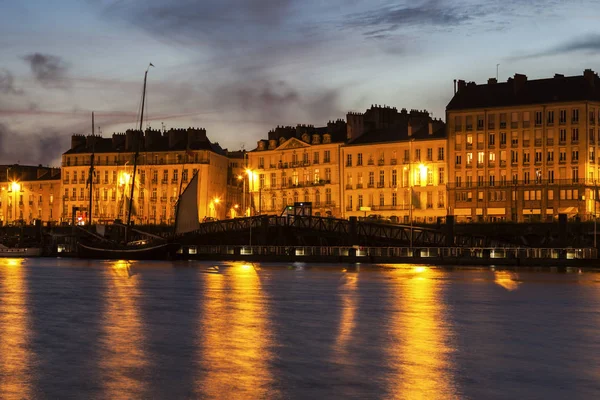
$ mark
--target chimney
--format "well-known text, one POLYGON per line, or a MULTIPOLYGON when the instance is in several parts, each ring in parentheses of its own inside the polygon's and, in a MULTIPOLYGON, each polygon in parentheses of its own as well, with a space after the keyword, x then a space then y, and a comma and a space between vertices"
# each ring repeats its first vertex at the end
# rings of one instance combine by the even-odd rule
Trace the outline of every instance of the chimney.
POLYGON ((458 87, 457 92, 460 93, 461 91, 462 89, 463 91, 465 87, 466 89, 466 82, 463 80, 458 80, 457 85, 458 83, 458 87))
POLYGON ((411 137, 413 132, 412 131, 412 126, 410 120, 408 122, 407 131, 408 137, 411 137))
POLYGON ((433 125, 432 121, 429 121, 428 124, 428 131, 429 135, 433 135, 433 125))
POLYGON ((488 81, 488 85, 497 84, 497 79, 495 78, 489 78, 488 81))
POLYGON ((527 76, 523 74, 519 74, 517 72, 514 76, 514 92, 517 93, 524 87, 527 81, 527 76))
POLYGON ((590 85, 592 87, 596 86, 595 85, 595 79, 597 76, 594 71, 590 69, 585 69, 583 75, 585 79, 590 85))
POLYGON ((86 143, 86 139, 84 135, 73 134, 71 140, 71 149, 74 149, 79 146, 87 144, 86 143))
POLYGON ((555 74, 554 77, 555 79, 559 79, 564 78, 564 75, 562 74, 555 74))
POLYGON ((456 94, 457 90, 457 81, 458 80, 454 79, 454 95, 456 94))

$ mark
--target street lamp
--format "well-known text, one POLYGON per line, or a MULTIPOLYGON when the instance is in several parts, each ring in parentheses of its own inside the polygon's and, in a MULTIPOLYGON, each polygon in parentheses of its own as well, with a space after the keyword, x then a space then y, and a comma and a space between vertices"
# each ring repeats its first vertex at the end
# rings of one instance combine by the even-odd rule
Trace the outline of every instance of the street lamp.
POLYGON ((11 184, 11 188, 13 192, 13 224, 15 220, 16 222, 16 200, 17 196, 16 193, 20 191, 20 187, 21 187, 19 183, 15 181, 14 180, 11 184))

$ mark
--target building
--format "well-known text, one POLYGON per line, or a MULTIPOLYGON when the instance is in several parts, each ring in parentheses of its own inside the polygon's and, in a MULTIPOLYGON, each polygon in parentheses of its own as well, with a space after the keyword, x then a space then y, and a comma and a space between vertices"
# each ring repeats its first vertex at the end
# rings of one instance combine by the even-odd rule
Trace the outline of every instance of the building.
POLYGON ((364 113, 348 113, 346 122, 339 120, 321 128, 303 125, 295 127, 279 127, 269 133, 269 139, 259 141, 256 149, 248 153, 250 174, 248 178, 253 215, 263 213, 281 213, 284 207, 297 203, 311 202, 313 215, 343 218, 376 215, 398 222, 427 222, 435 222, 438 217, 446 217, 446 149, 445 126, 442 121, 432 119, 427 111, 409 111, 383 106, 373 106, 364 113))
POLYGON ((278 127, 268 133, 268 140, 260 140, 256 149, 247 153, 248 157, 247 189, 249 193, 251 215, 267 213, 272 214, 280 214, 286 206, 299 202, 312 202, 313 215, 343 217, 340 186, 341 178, 340 149, 346 138, 346 122, 342 120, 329 122, 326 127, 316 127, 309 125, 278 127))
POLYGON ((61 204, 60 197, 60 182, 61 173, 60 169, 38 166, 16 165, 0 165, 0 184, 0 224, 7 225, 19 223, 33 224, 36 219, 47 225, 57 223, 60 217, 61 204))
POLYGON ((140 149, 137 165, 132 211, 132 220, 137 224, 170 224, 174 222, 176 203, 179 195, 194 175, 198 174, 199 218, 209 217, 224 218, 227 212, 223 204, 227 194, 228 159, 218 144, 210 142, 204 129, 190 128, 186 129, 172 129, 168 131, 146 130, 142 136, 140 132, 131 130, 123 134, 113 134, 111 139, 93 135, 72 135, 71 148, 62 155, 62 199, 61 217, 63 221, 71 221, 73 214, 86 220, 89 207, 89 175, 92 152, 94 156, 94 172, 92 198, 92 215, 94 223, 109 223, 117 219, 126 220, 133 177, 133 159, 137 145, 140 149))
POLYGON ((596 214, 595 187, 600 176, 600 167, 597 162, 600 109, 600 78, 591 70, 585 70, 583 75, 566 77, 558 74, 548 79, 528 80, 526 75, 517 74, 502 84, 491 78, 486 85, 458 81, 457 91, 447 107, 449 166, 449 213, 456 216, 457 221, 549 221, 563 213, 570 218, 586 219, 596 214))
POLYGON ((375 106, 370 108, 365 114, 352 113, 348 115, 348 142, 341 149, 341 157, 344 163, 342 177, 344 217, 357 216, 355 217, 375 216, 402 223, 416 222, 425 223, 436 222, 438 217, 446 217, 446 139, 445 124, 440 120, 432 119, 427 111, 407 110, 403 109, 399 112, 396 108, 375 106))
POLYGON ((225 208, 227 211, 226 218, 233 218, 241 216, 248 215, 249 211, 248 209, 245 210, 245 204, 248 199, 244 197, 245 179, 246 173, 245 173, 247 161, 246 152, 242 150, 238 151, 226 152, 228 160, 227 183, 227 191, 225 208))

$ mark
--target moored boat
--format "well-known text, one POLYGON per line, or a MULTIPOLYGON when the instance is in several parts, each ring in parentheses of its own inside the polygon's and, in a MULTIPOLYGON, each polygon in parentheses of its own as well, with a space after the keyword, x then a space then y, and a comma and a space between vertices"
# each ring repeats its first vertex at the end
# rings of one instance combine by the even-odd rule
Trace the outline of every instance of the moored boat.
POLYGON ((11 248, 0 244, 0 257, 8 257, 12 258, 27 257, 40 257, 42 254, 42 248, 36 247, 17 247, 11 248))
POLYGON ((78 255, 80 258, 101 259, 145 260, 153 260, 167 259, 173 257, 176 252, 180 247, 180 244, 168 242, 162 243, 151 243, 140 245, 120 245, 112 243, 107 243, 103 245, 82 243, 80 240, 78 243, 78 255))

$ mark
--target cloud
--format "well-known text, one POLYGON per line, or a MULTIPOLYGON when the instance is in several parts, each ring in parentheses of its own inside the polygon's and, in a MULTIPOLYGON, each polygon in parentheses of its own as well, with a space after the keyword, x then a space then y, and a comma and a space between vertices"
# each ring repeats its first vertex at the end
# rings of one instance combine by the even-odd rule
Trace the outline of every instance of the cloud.
POLYGON ((23 60, 27 61, 36 80, 38 82, 43 86, 49 88, 60 88, 64 89, 68 87, 68 83, 67 76, 68 66, 61 58, 57 56, 38 53, 32 53, 23 57, 23 60))
POLYGON ((16 88, 14 82, 14 78, 11 72, 5 69, 0 69, 0 93, 5 94, 11 94, 18 95, 23 94, 22 90, 16 88))
POLYGON ((600 33, 594 33, 577 37, 555 46, 551 47, 539 52, 534 52, 529 54, 513 56, 510 60, 517 60, 553 56, 579 52, 591 54, 597 54, 600 50, 600 33))
POLYGON ((460 25, 470 20, 474 17, 473 13, 476 7, 470 9, 459 6, 451 6, 441 0, 428 0, 414 6, 414 2, 402 5, 387 5, 377 9, 355 14, 349 16, 347 26, 368 29, 364 34, 371 37, 381 38, 389 34, 402 28, 427 26, 428 28, 437 27, 445 28, 460 25))
POLYGON ((25 134, 17 132, 11 129, 5 123, 0 123, 0 157, 5 164, 16 163, 36 165, 40 164, 45 165, 49 165, 57 162, 63 152, 68 149, 69 141, 69 137, 54 129, 48 128, 43 128, 30 134, 25 134))

